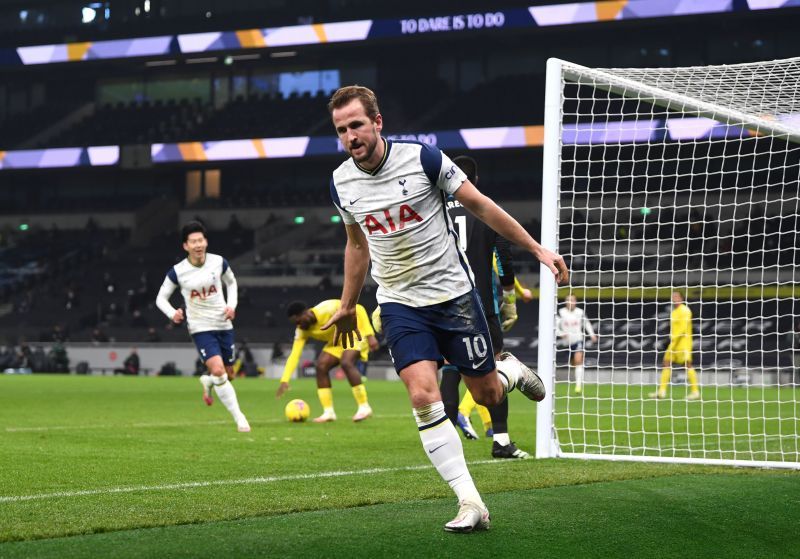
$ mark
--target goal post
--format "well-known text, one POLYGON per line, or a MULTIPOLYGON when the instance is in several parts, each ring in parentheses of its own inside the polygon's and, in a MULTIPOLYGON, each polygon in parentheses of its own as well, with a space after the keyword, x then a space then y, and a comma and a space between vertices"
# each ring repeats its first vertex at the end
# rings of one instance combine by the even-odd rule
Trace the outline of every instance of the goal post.
POLYGON ((571 270, 570 285, 557 287, 548 269, 541 268, 538 369, 551 395, 538 405, 536 456, 800 468, 800 226, 800 58, 746 64, 679 68, 589 68, 553 58, 547 63, 542 204, 542 245, 561 252, 571 270), (567 346, 555 335, 557 316, 566 295, 572 293, 599 335, 596 345, 586 340, 581 386, 570 357, 581 348, 567 346), (686 350, 689 338, 671 339, 671 317, 681 298, 691 315, 691 351, 686 350))

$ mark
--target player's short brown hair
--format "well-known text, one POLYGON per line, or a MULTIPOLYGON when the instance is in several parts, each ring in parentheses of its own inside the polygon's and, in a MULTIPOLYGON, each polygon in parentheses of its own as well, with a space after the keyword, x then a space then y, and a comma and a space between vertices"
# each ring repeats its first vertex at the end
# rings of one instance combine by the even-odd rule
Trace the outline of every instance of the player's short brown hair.
POLYGON ((340 87, 333 95, 328 104, 328 111, 332 114, 333 110, 340 108, 348 104, 354 99, 358 99, 362 104, 368 117, 374 121, 380 111, 375 93, 367 87, 356 85, 340 87))

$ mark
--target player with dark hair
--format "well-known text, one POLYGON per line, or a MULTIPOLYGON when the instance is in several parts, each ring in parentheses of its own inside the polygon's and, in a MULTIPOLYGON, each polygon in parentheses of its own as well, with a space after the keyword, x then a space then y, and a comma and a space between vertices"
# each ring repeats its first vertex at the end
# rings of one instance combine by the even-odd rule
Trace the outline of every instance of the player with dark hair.
POLYGON ((344 261, 344 282, 340 308, 322 328, 336 327, 335 339, 348 348, 361 338, 356 321, 356 306, 371 259, 371 273, 378 285, 377 299, 381 309, 382 322, 394 366, 407 389, 423 446, 431 462, 457 495, 460 510, 455 518, 444 526, 447 531, 466 532, 489 527, 489 514, 467 468, 460 436, 445 414, 436 372, 442 357, 458 369, 477 402, 487 406, 497 406, 514 387, 536 402, 545 397, 544 385, 536 374, 508 353, 496 362, 488 328, 470 269, 446 209, 445 200, 449 194, 498 233, 533 253, 561 282, 569 279, 564 259, 537 243, 514 219, 478 190, 458 167, 436 147, 415 142, 390 141, 381 137, 383 122, 374 93, 361 85, 337 89, 328 106, 337 135, 350 157, 334 171, 330 185, 332 198, 344 221, 347 234, 344 261))
MULTIPOLYGON (((504 343, 500 314, 504 310, 506 315, 501 318, 510 328, 517 317, 514 275, 510 243, 465 209, 458 200, 451 196, 447 201, 448 212, 457 232, 460 245, 465 252, 475 277, 475 285, 485 313, 492 344, 496 357, 502 352, 504 343), (498 306, 499 295, 493 267, 494 254, 498 256, 497 260, 502 292, 503 308, 498 306)), ((496 458, 522 459, 530 458, 530 454, 517 448, 510 438, 508 432, 508 398, 489 409, 493 434, 492 456, 496 458)), ((454 424, 463 423, 462 429, 467 437, 477 437, 476 432, 467 430, 471 427, 468 416, 459 416, 459 386, 461 379, 457 368, 448 364, 442 367, 442 377, 440 386, 446 413, 454 424)), ((478 185, 477 163, 472 157, 458 156, 452 160, 465 174, 468 180, 474 185, 478 185)))
POLYGON ((337 420, 334 408, 330 371, 340 364, 351 386, 358 408, 352 420, 359 423, 372 415, 373 411, 368 402, 367 391, 362 379, 362 371, 368 359, 369 350, 377 350, 379 345, 364 307, 358 304, 356 311, 359 329, 365 336, 353 349, 346 349, 340 344, 333 344, 334 331, 320 329, 338 309, 341 302, 337 299, 323 301, 311 308, 303 301, 293 301, 287 307, 287 315, 296 328, 293 346, 285 366, 275 397, 280 398, 289 388, 289 381, 299 362, 303 348, 309 338, 326 343, 316 360, 315 365, 318 397, 324 412, 313 422, 322 423, 337 420))
POLYGON ((240 409, 236 393, 232 385, 235 348, 233 325, 238 300, 236 278, 226 259, 219 255, 207 253, 208 244, 206 229, 201 223, 193 221, 184 225, 181 231, 182 245, 188 256, 169 270, 159 291, 156 301, 158 307, 175 325, 187 321, 189 331, 210 374, 201 376, 200 381, 203 386, 203 399, 207 405, 212 405, 213 401, 210 390, 212 386, 220 400, 233 417, 240 432, 250 432, 250 425, 240 409), (185 301, 186 312, 181 308, 175 309, 169 302, 169 298, 178 286, 185 301), (226 286, 227 302, 222 290, 222 283, 226 286))

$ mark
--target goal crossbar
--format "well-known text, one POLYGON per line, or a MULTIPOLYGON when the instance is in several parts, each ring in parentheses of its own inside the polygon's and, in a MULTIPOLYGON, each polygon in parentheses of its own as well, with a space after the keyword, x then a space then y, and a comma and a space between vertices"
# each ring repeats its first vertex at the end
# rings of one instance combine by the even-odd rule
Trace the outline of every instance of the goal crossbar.
MULTIPOLYGON (((776 120, 768 116, 748 114, 726 106, 697 99, 655 86, 639 82, 599 69, 593 69, 558 59, 550 59, 547 63, 560 66, 564 78, 577 82, 583 77, 591 77, 595 79, 593 84, 596 88, 616 94, 622 97, 628 97, 628 91, 633 90, 639 94, 644 93, 653 105, 672 110, 679 107, 682 112, 690 112, 699 116, 719 120, 723 117, 731 124, 736 124, 757 134, 778 136, 794 143, 800 143, 800 127, 776 120)), ((751 66, 751 64, 727 65, 730 68, 751 66)), ((792 60, 800 64, 800 56, 792 60)))

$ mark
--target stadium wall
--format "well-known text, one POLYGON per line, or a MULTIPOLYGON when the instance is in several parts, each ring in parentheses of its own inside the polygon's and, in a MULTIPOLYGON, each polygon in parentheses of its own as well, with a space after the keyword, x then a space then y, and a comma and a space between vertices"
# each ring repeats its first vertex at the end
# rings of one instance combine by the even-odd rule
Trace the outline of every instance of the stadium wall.
MULTIPOLYGON (((193 376, 195 369, 195 363, 198 357, 197 350, 194 344, 167 344, 163 343, 153 344, 110 343, 102 344, 70 342, 64 345, 69 358, 70 370, 74 373, 77 363, 84 361, 89 364, 90 374, 98 375, 113 374, 114 370, 123 367, 123 363, 135 346, 140 359, 140 375, 156 375, 166 363, 173 362, 181 376, 193 376)), ((273 345, 265 344, 248 344, 257 365, 265 369, 264 379, 277 379, 281 377, 285 361, 285 357, 273 362, 273 345)), ((390 380, 399 380, 390 363, 374 361, 369 364, 368 373, 370 378, 390 380)), ((307 347, 301 355, 300 364, 313 361, 317 352, 316 347, 307 347)), ((31 348, 41 347, 47 354, 53 344, 30 343, 31 348)), ((309 370, 304 376, 313 376, 313 370, 309 370)))

